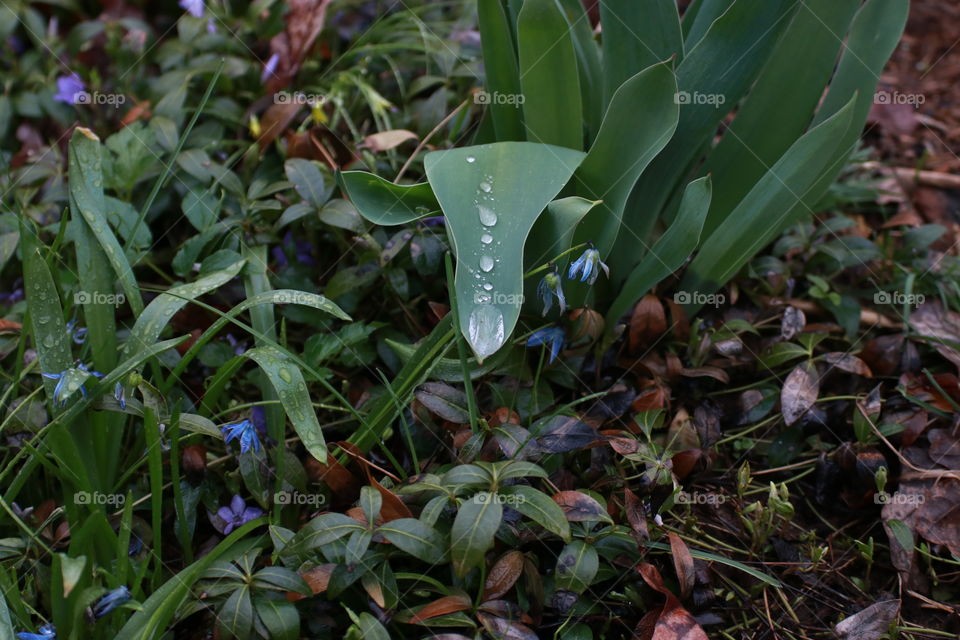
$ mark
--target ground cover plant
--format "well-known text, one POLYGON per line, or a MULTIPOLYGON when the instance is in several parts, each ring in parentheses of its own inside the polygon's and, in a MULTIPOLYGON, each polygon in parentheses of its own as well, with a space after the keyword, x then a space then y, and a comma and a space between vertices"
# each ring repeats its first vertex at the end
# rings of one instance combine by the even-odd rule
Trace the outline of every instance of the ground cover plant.
MULTIPOLYGON (((900 154, 905 118, 934 132, 950 127, 922 111, 928 95, 907 90, 917 65, 898 48, 911 8, 906 0, 499 1, 275 0, 83 3, 13 2, 0 7, 3 83, 0 104, 0 639, 266 638, 657 638, 950 638, 958 634, 960 290, 956 286, 956 180, 938 164, 942 148, 900 154)), ((951 42, 942 42, 923 76, 951 57, 951 42)))

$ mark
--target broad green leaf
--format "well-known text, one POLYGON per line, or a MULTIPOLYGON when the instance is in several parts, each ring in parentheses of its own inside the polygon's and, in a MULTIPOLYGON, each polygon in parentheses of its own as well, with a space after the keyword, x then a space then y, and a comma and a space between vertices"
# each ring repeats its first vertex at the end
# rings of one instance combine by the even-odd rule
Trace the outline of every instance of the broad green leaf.
POLYGON ((492 475, 484 468, 474 464, 457 465, 443 475, 442 485, 456 487, 473 484, 486 485, 490 484, 493 480, 492 475))
POLYGON ((496 133, 496 139, 500 141, 522 141, 526 138, 522 122, 523 108, 519 101, 500 100, 498 96, 519 96, 521 92, 518 66, 512 33, 509 21, 503 5, 500 1, 477 2, 477 10, 483 55, 485 78, 485 86, 481 101, 486 103, 491 115, 496 133))
MULTIPOLYGON (((111 230, 106 217, 106 206, 103 193, 102 150, 99 138, 89 129, 78 127, 74 132, 69 147, 70 194, 71 210, 74 218, 81 218, 96 239, 120 282, 128 303, 135 314, 140 314, 143 310, 143 302, 130 265, 126 258, 124 251, 111 230)), ((113 294, 112 290, 97 293, 106 295, 113 294)))
POLYGON ((657 219, 672 211, 668 206, 679 193, 689 171, 704 147, 710 143, 725 115, 733 109, 750 87, 785 23, 785 16, 797 0, 770 0, 760 3, 739 0, 712 24, 700 42, 693 48, 687 47, 687 53, 677 70, 678 91, 675 98, 681 105, 676 133, 665 148, 639 179, 630 195, 623 219, 624 226, 632 230, 634 234, 621 234, 609 264, 614 272, 625 273, 643 257, 636 247, 637 239, 645 238, 657 219))
POLYGON ((716 188, 706 229, 709 236, 771 165, 777 161, 795 140, 805 132, 834 70, 839 50, 860 0, 807 0, 798 7, 797 12, 771 53, 770 58, 736 117, 708 160, 703 172, 712 174, 716 188), (769 126, 772 118, 777 126, 769 126))
POLYGON ((700 41, 716 20, 728 10, 735 0, 693 0, 683 16, 682 27, 684 34, 684 46, 687 51, 693 49, 700 41))
POLYGON ((557 588, 580 594, 589 588, 597 574, 599 567, 599 557, 597 551, 592 545, 580 540, 576 540, 567 544, 558 556, 555 574, 555 583, 557 588))
POLYGON ((500 494, 511 497, 507 502, 508 506, 521 513, 532 521, 569 542, 571 536, 570 527, 563 510, 557 503, 544 493, 525 485, 513 485, 500 488, 500 494))
POLYGON ((455 518, 451 531, 451 557, 455 572, 462 577, 471 569, 483 563, 485 553, 493 546, 495 534, 501 523, 503 512, 503 508, 496 495, 489 492, 479 492, 462 503, 455 518))
POLYGON ((384 524, 377 529, 377 533, 382 535, 399 549, 419 560, 433 564, 444 562, 447 557, 447 540, 443 535, 427 524, 415 518, 400 518, 384 524))
POLYGON ((253 576, 253 586, 263 589, 286 592, 290 591, 304 594, 305 595, 311 595, 311 590, 302 577, 292 570, 277 566, 269 566, 259 570, 253 576))
POLYGON ((285 173, 288 179, 293 185, 298 194, 307 202, 315 207, 321 207, 329 198, 331 189, 327 188, 324 178, 316 164, 303 158, 290 158, 284 162, 285 173))
POLYGON ((359 630, 362 638, 365 640, 390 640, 391 637, 384 626, 371 614, 363 612, 356 619, 356 626, 359 630))
POLYGON ((455 282, 460 329, 480 362, 501 349, 515 327, 523 300, 523 246, 535 220, 567 182, 585 155, 581 152, 533 143, 505 142, 430 153, 425 158, 425 172, 447 218, 447 228, 457 259, 455 282))
POLYGON ((129 357, 153 345, 174 314, 190 301, 222 286, 238 274, 246 262, 240 259, 229 268, 202 277, 194 282, 175 286, 154 299, 138 317, 123 348, 124 357, 129 357))
POLYGON ((714 292, 752 258, 755 253, 772 240, 788 225, 797 221, 788 215, 817 181, 823 168, 820 162, 834 153, 843 142, 850 123, 854 104, 853 99, 838 114, 801 137, 765 175, 710 237, 706 241, 681 282, 681 290, 706 294, 714 292))
POLYGON ((710 207, 712 182, 709 176, 691 182, 686 188, 677 217, 639 264, 634 269, 621 288, 618 296, 611 304, 607 312, 608 335, 611 335, 620 318, 655 285, 679 268, 695 250, 700 240, 701 230, 710 207))
POLYGON ((1 592, 0 595, 0 640, 14 640, 15 636, 14 631, 5 597, 1 592))
POLYGON ((364 529, 362 525, 354 519, 339 513, 332 512, 321 514, 315 517, 297 532, 282 552, 283 557, 299 558, 303 554, 309 551, 329 544, 347 535, 364 529))
POLYGON ((368 523, 374 523, 380 513, 383 498, 381 493, 372 486, 365 486, 361 488, 360 499, 360 505, 364 513, 364 515, 368 523))
POLYGON ((383 226, 392 226, 401 225, 437 212, 440 207, 429 184, 399 185, 388 181, 374 174, 363 171, 349 171, 338 174, 338 180, 353 204, 364 218, 375 224, 383 226))
POLYGON ((268 345, 248 350, 243 354, 257 363, 266 374, 277 393, 284 410, 308 452, 320 462, 325 463, 327 459, 327 450, 321 428, 311 401, 308 389, 299 366, 292 361, 289 356, 279 349, 268 345))
POLYGON ((604 93, 609 99, 623 83, 636 74, 650 66, 675 58, 678 64, 683 56, 683 43, 676 0, 606 0, 600 4, 601 21, 603 26, 602 42, 604 65, 604 93))
POLYGON ((518 16, 518 37, 520 84, 522 90, 524 123, 528 141, 579 150, 583 148, 583 120, 577 61, 569 25, 555 0, 525 0, 518 16))
POLYGON ((549 475, 542 467, 532 462, 517 460, 495 463, 498 483, 512 478, 533 477, 545 478, 549 475))
MULTIPOLYGON (((621 85, 613 96, 596 139, 575 175, 578 193, 586 198, 604 201, 585 216, 575 235, 577 242, 592 241, 604 258, 610 251, 618 235, 627 199, 637 180, 651 162, 667 145, 677 128, 679 108, 675 100, 677 84, 669 62, 653 66, 635 75, 621 85), (637 118, 637 107, 643 104, 643 118, 637 118)), ((635 245, 637 239, 631 235, 630 242, 635 245)))
POLYGON ((300 617, 296 605, 284 599, 264 598, 255 598, 254 603, 257 613, 272 640, 297 640, 300 636, 300 617))
POLYGON ((250 595, 250 589, 247 585, 243 585, 232 593, 218 611, 217 620, 221 637, 234 638, 241 640, 245 640, 250 637, 253 630, 254 613, 250 595))

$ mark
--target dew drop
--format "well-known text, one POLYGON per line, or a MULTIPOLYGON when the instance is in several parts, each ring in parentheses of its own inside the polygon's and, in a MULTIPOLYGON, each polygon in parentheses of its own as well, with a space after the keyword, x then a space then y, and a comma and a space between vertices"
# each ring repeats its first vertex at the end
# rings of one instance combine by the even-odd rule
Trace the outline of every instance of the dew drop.
POLYGON ((492 190, 492 186, 487 182, 481 182, 479 186, 480 190, 484 192, 485 193, 490 193, 492 190))
POLYGON ((480 241, 484 244, 488 244, 492 243, 493 239, 492 235, 486 233, 481 236, 480 241))
POLYGON ((493 285, 491 283, 487 282, 488 283, 484 283, 483 286, 484 290, 489 291, 490 291, 493 289, 493 285))
POLYGON ((479 361, 494 353, 503 345, 505 338, 505 328, 503 315, 497 307, 485 303, 474 308, 469 316, 468 325, 468 339, 479 361))
POLYGON ((280 368, 278 372, 279 377, 285 382, 290 383, 292 382, 292 376, 290 372, 285 368, 280 368))
POLYGON ((479 263, 480 269, 485 272, 490 272, 494 267, 494 261, 492 257, 486 255, 480 256, 479 263))
POLYGON ((498 218, 497 214, 491 209, 485 206, 481 205, 478 208, 479 216, 481 224, 488 226, 494 226, 497 224, 498 218))
POLYGON ((474 163, 476 160, 476 158, 472 156, 468 156, 466 159, 467 163, 474 163))

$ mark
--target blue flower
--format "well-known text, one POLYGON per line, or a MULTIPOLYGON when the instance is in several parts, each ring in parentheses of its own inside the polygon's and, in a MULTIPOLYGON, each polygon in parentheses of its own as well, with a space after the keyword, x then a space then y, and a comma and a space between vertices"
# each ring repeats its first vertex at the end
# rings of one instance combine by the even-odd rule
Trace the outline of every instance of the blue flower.
POLYGON ((75 344, 84 344, 89 329, 81 327, 76 327, 77 321, 75 320, 71 320, 66 325, 67 333, 75 344))
POLYGON ((601 268, 609 279, 609 268, 600 259, 599 251, 591 247, 584 251, 582 255, 570 265, 568 272, 568 279, 575 279, 579 273, 581 282, 587 282, 591 285, 595 283, 599 275, 598 265, 601 268))
POLYGON ((225 425, 220 428, 224 436, 224 440, 228 443, 235 439, 240 439, 241 454, 247 452, 252 448, 258 452, 261 445, 257 434, 255 425, 248 419, 238 422, 225 425))
POLYGON ((557 357, 563 347, 565 340, 565 333, 563 329, 559 327, 551 326, 539 330, 530 335, 526 343, 526 347, 543 346, 549 346, 550 350, 550 355, 549 362, 553 362, 557 357))
POLYGON ((266 83, 275 73, 280 61, 279 54, 275 53, 270 56, 270 57, 264 66, 261 76, 261 82, 266 83))
POLYGON ((65 76, 61 76, 56 79, 58 92, 53 97, 54 100, 73 105, 77 104, 80 100, 80 95, 84 93, 87 88, 81 78, 75 72, 65 76))
POLYGON ((56 631, 54 625, 51 623, 47 623, 38 628, 38 633, 23 632, 19 632, 15 635, 21 640, 56 640, 56 631))
POLYGON ((180 0, 179 6, 195 17, 200 18, 204 16, 204 0, 180 0))
POLYGON ((542 278, 538 286, 538 294, 544 305, 543 315, 546 316, 552 307, 552 300, 554 296, 558 299, 560 311, 561 315, 565 311, 566 307, 565 297, 562 290, 562 281, 555 269, 542 278))
MULTIPOLYGON (((216 515, 223 521, 224 525, 222 529, 222 534, 229 534, 233 529, 262 516, 264 512, 260 508, 253 506, 248 507, 243 499, 238 495, 234 495, 232 499, 229 507, 225 506, 219 508, 216 515)), ((220 529, 216 522, 213 523, 220 529)))
POLYGON ((114 389, 114 397, 117 401, 122 409, 126 409, 125 390, 123 384, 120 382, 116 382, 114 389))
POLYGON ((208 34, 217 34, 217 29, 213 18, 212 17, 208 19, 206 29, 208 34))
POLYGON ((82 393, 83 397, 87 397, 87 392, 83 383, 91 376, 102 378, 103 374, 91 370, 85 365, 79 362, 75 367, 71 367, 58 374, 46 373, 42 373, 43 377, 50 379, 59 380, 54 391, 54 404, 58 406, 64 406, 72 395, 78 390, 82 393))
POLYGON ((131 594, 129 590, 126 586, 121 586, 106 594, 95 603, 93 607, 93 613, 95 618, 99 618, 109 613, 132 598, 131 594))

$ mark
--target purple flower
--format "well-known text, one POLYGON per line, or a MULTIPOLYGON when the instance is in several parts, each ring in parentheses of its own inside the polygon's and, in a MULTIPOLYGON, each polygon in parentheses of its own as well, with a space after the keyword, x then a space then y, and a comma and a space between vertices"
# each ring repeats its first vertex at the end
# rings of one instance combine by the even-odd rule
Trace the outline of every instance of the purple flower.
POLYGON ((217 512, 219 519, 223 521, 224 525, 221 531, 224 535, 228 534, 236 528, 262 516, 264 512, 260 508, 252 506, 247 506, 244 500, 238 495, 234 495, 230 503, 229 507, 225 506, 219 508, 217 512))
POLYGON ((81 101, 81 96, 85 93, 86 87, 81 78, 75 72, 65 76, 61 76, 57 78, 57 86, 58 92, 53 96, 54 100, 74 105, 81 101))
POLYGON ((283 268, 289 265, 288 254, 293 256, 297 263, 307 266, 314 267, 316 263, 312 255, 312 245, 309 241, 303 240, 295 240, 293 236, 292 232, 287 232, 284 237, 281 246, 274 247, 271 252, 279 267, 283 268))
POLYGON ((213 34, 217 33, 217 29, 213 18, 212 17, 208 19, 206 30, 208 34, 213 34))
POLYGON ((203 0, 180 0, 179 5, 182 8, 192 15, 193 17, 200 18, 204 16, 205 9, 203 0))
POLYGON ((57 374, 49 373, 42 373, 43 377, 50 379, 58 380, 53 396, 54 404, 58 406, 65 406, 70 397, 79 389, 84 398, 88 395, 84 383, 91 375, 98 378, 105 377, 100 373, 95 371, 91 371, 88 366, 78 362, 74 367, 69 368, 62 372, 57 374))
POLYGON ((233 333, 227 333, 226 338, 231 347, 233 348, 235 355, 242 355, 246 352, 247 343, 239 341, 231 334, 233 333))
POLYGON ((129 590, 126 586, 121 586, 111 591, 98 600, 93 607, 93 613, 95 618, 99 618, 109 613, 132 598, 131 594, 129 590))
POLYGON ((233 440, 240 439, 241 454, 248 452, 252 448, 258 452, 261 448, 255 425, 248 419, 238 422, 225 425, 221 428, 225 442, 229 443, 233 440))
POLYGON ((275 53, 270 56, 270 57, 264 66, 261 76, 261 82, 266 83, 269 78, 274 75, 278 66, 280 60, 279 58, 279 54, 275 53))
POLYGON ((422 224, 427 227, 432 227, 445 226, 445 216, 433 216, 431 217, 422 218, 418 221, 422 224))
POLYGON ((526 343, 526 347, 543 346, 550 346, 550 355, 549 362, 553 362, 559 354, 565 341, 565 333, 563 329, 559 327, 546 327, 531 334, 526 343))

